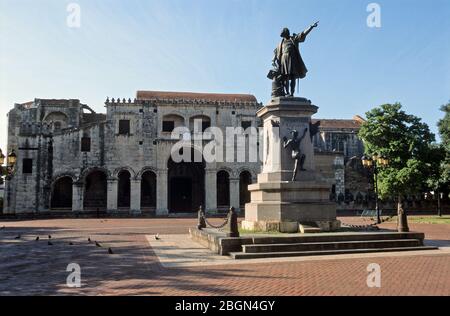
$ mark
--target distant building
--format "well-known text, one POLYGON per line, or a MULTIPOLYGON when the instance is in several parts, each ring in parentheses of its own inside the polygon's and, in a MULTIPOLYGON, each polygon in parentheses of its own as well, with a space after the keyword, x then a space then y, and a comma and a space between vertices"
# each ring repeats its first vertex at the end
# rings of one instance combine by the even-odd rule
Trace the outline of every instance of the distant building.
POLYGON ((374 197, 370 193, 372 189, 372 185, 367 171, 362 167, 361 158, 364 153, 364 145, 357 135, 364 119, 357 115, 350 119, 317 119, 312 121, 313 126, 317 126, 318 130, 317 134, 313 137, 313 144, 315 149, 316 165, 316 169, 322 173, 329 183, 331 188, 330 195, 330 199, 335 200, 340 204, 339 208, 362 208, 364 203, 367 206, 374 197))

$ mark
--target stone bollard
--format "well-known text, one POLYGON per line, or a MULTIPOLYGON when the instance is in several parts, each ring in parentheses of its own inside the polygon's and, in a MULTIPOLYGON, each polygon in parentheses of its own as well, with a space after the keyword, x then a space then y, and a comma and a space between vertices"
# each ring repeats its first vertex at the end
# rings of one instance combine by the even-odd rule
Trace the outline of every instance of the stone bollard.
POLYGON ((201 205, 200 205, 198 213, 198 223, 197 227, 200 231, 201 230, 205 228, 206 228, 206 224, 204 216, 204 213, 201 205))
POLYGON ((239 237, 238 223, 237 222, 238 216, 236 212, 234 207, 231 207, 228 213, 227 218, 227 223, 222 230, 226 233, 227 237, 239 237))

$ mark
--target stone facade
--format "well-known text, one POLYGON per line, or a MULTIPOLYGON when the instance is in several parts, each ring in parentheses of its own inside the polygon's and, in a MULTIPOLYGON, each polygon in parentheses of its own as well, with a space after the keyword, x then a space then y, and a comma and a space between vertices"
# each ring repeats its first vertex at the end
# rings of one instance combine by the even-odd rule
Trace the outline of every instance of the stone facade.
POLYGON ((222 208, 233 206, 237 209, 246 201, 246 186, 254 181, 259 170, 259 162, 245 163, 220 162, 178 165, 170 163, 170 153, 175 140, 171 139, 171 130, 178 126, 186 126, 193 132, 194 119, 200 119, 204 127, 215 126, 222 128, 230 126, 257 126, 256 112, 260 105, 254 96, 246 95, 186 93, 139 91, 134 100, 106 99, 106 114, 97 114, 78 100, 51 100, 37 99, 25 104, 18 104, 9 112, 8 141, 8 150, 14 149, 18 157, 14 175, 6 182, 4 214, 25 213, 43 213, 53 211, 96 211, 167 214, 174 212, 196 211, 197 206, 203 205, 208 212, 216 212, 222 208), (185 205, 177 204, 176 198, 180 198, 185 205), (220 183, 217 176, 220 171, 220 183), (217 205, 218 198, 222 205, 217 205))

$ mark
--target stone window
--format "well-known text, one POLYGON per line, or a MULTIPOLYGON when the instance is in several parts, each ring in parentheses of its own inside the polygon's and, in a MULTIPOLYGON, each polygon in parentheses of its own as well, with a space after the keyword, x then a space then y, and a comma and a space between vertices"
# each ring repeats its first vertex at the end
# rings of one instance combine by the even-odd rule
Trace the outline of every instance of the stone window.
POLYGON ((119 135, 129 135, 130 133, 130 121, 128 120, 119 120, 119 135))
POLYGON ((175 126, 175 122, 173 121, 163 121, 162 131, 165 132, 172 132, 174 130, 175 126))
POLYGON ((81 142, 81 152, 90 152, 91 150, 91 138, 89 137, 82 137, 81 142))
POLYGON ((205 115, 197 115, 190 118, 190 126, 191 130, 195 131, 199 131, 203 132, 211 126, 211 121, 209 117, 205 115))
POLYGON ((32 172, 33 160, 29 158, 24 158, 22 161, 22 173, 25 174, 32 174, 32 172))

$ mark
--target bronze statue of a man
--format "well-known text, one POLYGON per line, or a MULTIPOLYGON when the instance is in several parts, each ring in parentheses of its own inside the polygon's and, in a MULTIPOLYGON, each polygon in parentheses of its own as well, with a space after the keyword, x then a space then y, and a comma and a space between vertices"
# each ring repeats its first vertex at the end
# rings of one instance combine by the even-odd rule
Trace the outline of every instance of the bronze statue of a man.
POLYGON ((298 44, 305 41, 306 37, 312 30, 314 28, 318 26, 318 21, 310 26, 300 34, 294 34, 291 36, 288 28, 283 29, 280 35, 282 39, 276 50, 275 54, 276 62, 280 68, 280 72, 283 78, 286 95, 294 96, 296 84, 296 80, 304 78, 306 76, 307 70, 300 53, 298 44))
POLYGON ((292 159, 294 159, 295 163, 293 172, 292 181, 295 181, 298 171, 299 166, 300 170, 304 171, 305 169, 303 167, 305 159, 305 154, 301 154, 300 146, 302 141, 306 135, 308 128, 305 128, 303 135, 299 138, 298 135, 298 131, 296 130, 291 130, 292 138, 288 140, 285 136, 283 139, 283 144, 284 148, 290 147, 289 148, 291 151, 292 159))

